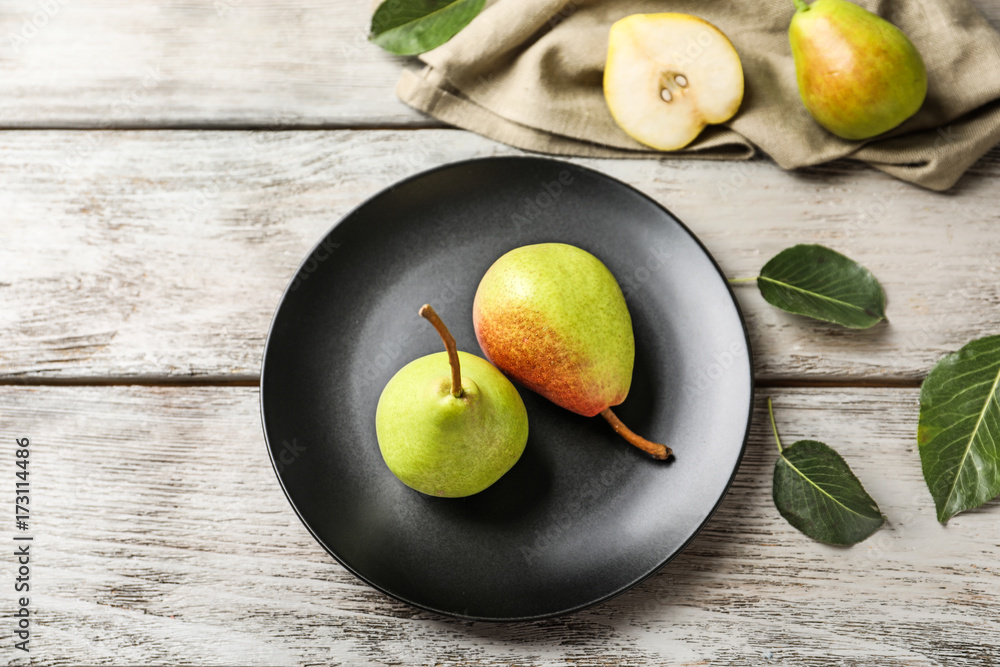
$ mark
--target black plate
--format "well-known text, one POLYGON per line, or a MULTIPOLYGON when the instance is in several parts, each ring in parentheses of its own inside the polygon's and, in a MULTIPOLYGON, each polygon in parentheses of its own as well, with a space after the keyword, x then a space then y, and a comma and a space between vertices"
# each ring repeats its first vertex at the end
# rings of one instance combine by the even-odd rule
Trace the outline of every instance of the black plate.
POLYGON ((633 188, 600 173, 563 162, 536 158, 493 158, 452 164, 414 176, 376 195, 343 218, 307 258, 283 296, 268 335, 262 369, 261 396, 264 431, 277 475, 294 509, 319 543, 347 569, 383 592, 423 609, 472 620, 525 620, 566 613, 612 597, 644 579, 676 555, 708 520, 728 489, 742 456, 749 428, 753 388, 751 353, 742 316, 723 274, 696 238, 670 213, 633 188), (673 447, 676 459, 658 463, 617 437, 601 418, 581 418, 522 388, 530 423, 530 437, 523 458, 496 485, 466 500, 426 497, 402 485, 381 461, 373 419, 381 390, 394 373, 412 359, 443 349, 438 335, 416 312, 421 304, 431 302, 453 333, 460 348, 481 355, 472 326, 472 302, 479 280, 495 259, 514 247, 553 240, 589 249, 609 267, 625 290, 636 336, 637 358, 629 398, 615 411, 634 431, 673 447))

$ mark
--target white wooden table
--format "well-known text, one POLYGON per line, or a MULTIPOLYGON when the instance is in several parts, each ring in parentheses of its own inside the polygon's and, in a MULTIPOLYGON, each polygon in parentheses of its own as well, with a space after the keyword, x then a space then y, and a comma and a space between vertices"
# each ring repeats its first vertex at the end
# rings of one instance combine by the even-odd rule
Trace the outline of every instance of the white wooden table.
MULTIPOLYGON (((397 603, 352 577, 315 543, 287 504, 269 464, 259 423, 257 382, 263 341, 277 299, 304 254, 329 226, 361 200, 404 176, 450 161, 517 151, 419 116, 393 98, 400 67, 413 66, 365 43, 367 1, 6 0, 0 7, 0 255, 0 423, 4 505, 13 515, 14 439, 28 436, 32 443, 31 652, 13 650, 14 556, 0 556, 1 651, 4 664, 201 664, 1000 665, 1000 501, 939 525, 921 476, 915 436, 920 381, 938 358, 979 336, 1000 332, 1000 151, 992 151, 948 194, 933 194, 847 162, 788 174, 764 159, 747 163, 579 160, 634 185, 669 207, 699 235, 730 277, 751 276, 775 252, 798 242, 826 243, 875 271, 888 292, 890 324, 858 333, 786 315, 766 306, 751 283, 737 288, 752 336, 759 382, 757 413, 746 459, 723 506, 684 554, 632 591, 593 609, 543 622, 502 625, 450 621, 397 603), (762 406, 772 395, 785 440, 815 437, 844 454, 889 519, 872 539, 848 550, 823 546, 798 533, 777 514, 769 495, 775 452, 762 406)), ((976 0, 995 25, 1000 25, 1000 0, 976 0)), ((6 545, 16 533, 11 516, 2 522, 6 545)))

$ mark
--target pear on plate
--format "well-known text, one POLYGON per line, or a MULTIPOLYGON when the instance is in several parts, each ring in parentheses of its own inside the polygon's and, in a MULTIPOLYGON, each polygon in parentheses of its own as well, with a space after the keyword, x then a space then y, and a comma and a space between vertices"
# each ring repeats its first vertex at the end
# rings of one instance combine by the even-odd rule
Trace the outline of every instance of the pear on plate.
POLYGON ((518 461, 525 447, 528 435, 527 411, 518 391, 500 371, 481 357, 458 351, 454 339, 433 308, 425 304, 418 312, 433 324, 444 342, 447 351, 424 356, 411 362, 394 374, 383 390, 376 409, 376 434, 383 459, 393 474, 409 487, 428 495, 456 498, 476 494, 494 484, 518 461))
POLYGON ((672 451, 666 446, 646 440, 629 430, 610 409, 625 400, 631 385, 635 348, 631 319, 623 294, 611 271, 594 255, 577 247, 560 243, 546 243, 519 247, 500 257, 487 271, 477 289, 473 309, 473 320, 477 338, 485 356, 508 376, 567 410, 589 417, 601 414, 623 438, 658 459, 667 459, 672 451))
POLYGON ((917 112, 924 102, 928 86, 926 68, 919 51, 902 31, 884 19, 847 0, 817 0, 809 5, 803 0, 794 0, 797 9, 791 21, 789 35, 800 95, 805 107, 819 124, 837 136, 851 140, 866 139, 883 133, 897 126, 917 112))
POLYGON ((678 13, 633 14, 614 23, 610 30, 608 52, 604 75, 604 93, 608 107, 616 123, 632 138, 657 150, 668 151, 680 149, 692 142, 707 124, 722 123, 734 116, 739 108, 744 95, 744 77, 740 59, 730 40, 714 25, 692 15, 678 13))

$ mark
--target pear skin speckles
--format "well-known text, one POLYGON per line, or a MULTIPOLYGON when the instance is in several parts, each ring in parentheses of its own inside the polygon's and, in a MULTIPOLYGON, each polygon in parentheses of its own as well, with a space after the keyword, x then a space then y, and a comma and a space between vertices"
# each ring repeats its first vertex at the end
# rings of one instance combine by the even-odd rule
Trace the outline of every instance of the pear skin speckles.
POLYGON ((606 384, 593 376, 593 364, 585 355, 572 352, 566 341, 545 322, 545 317, 539 313, 525 310, 498 312, 487 318, 482 318, 483 325, 476 328, 477 338, 487 358, 495 365, 519 383, 564 408, 585 416, 595 416, 607 407, 621 403, 627 395, 628 387, 620 388, 609 397, 606 384))
POLYGON ((587 416, 597 415, 604 409, 621 403, 629 393, 634 359, 634 341, 628 309, 620 288, 609 270, 592 254, 570 245, 551 243, 526 246, 513 250, 497 260, 482 279, 474 301, 473 316, 477 338, 487 358, 501 370, 521 384, 568 410, 587 416))

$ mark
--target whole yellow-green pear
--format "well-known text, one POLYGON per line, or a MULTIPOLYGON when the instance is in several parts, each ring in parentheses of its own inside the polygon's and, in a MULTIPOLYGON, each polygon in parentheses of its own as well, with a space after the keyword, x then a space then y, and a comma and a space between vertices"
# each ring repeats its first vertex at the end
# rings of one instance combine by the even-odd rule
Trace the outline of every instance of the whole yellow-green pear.
POLYGON ((504 375, 486 360, 457 350, 455 340, 433 309, 425 304, 419 313, 432 323, 443 339, 447 351, 424 356, 409 363, 394 375, 383 390, 376 409, 376 434, 381 454, 390 471, 406 485, 424 494, 445 497, 463 497, 479 493, 499 480, 521 458, 528 436, 528 421, 526 409, 516 389, 504 375))
POLYGON ((883 133, 897 126, 917 112, 922 105, 927 91, 927 73, 922 57, 908 37, 898 28, 882 18, 847 0, 817 0, 809 4, 804 0, 793 0, 797 9, 790 24, 789 35, 800 95, 805 106, 816 121, 835 135, 852 140, 866 139, 883 133))

